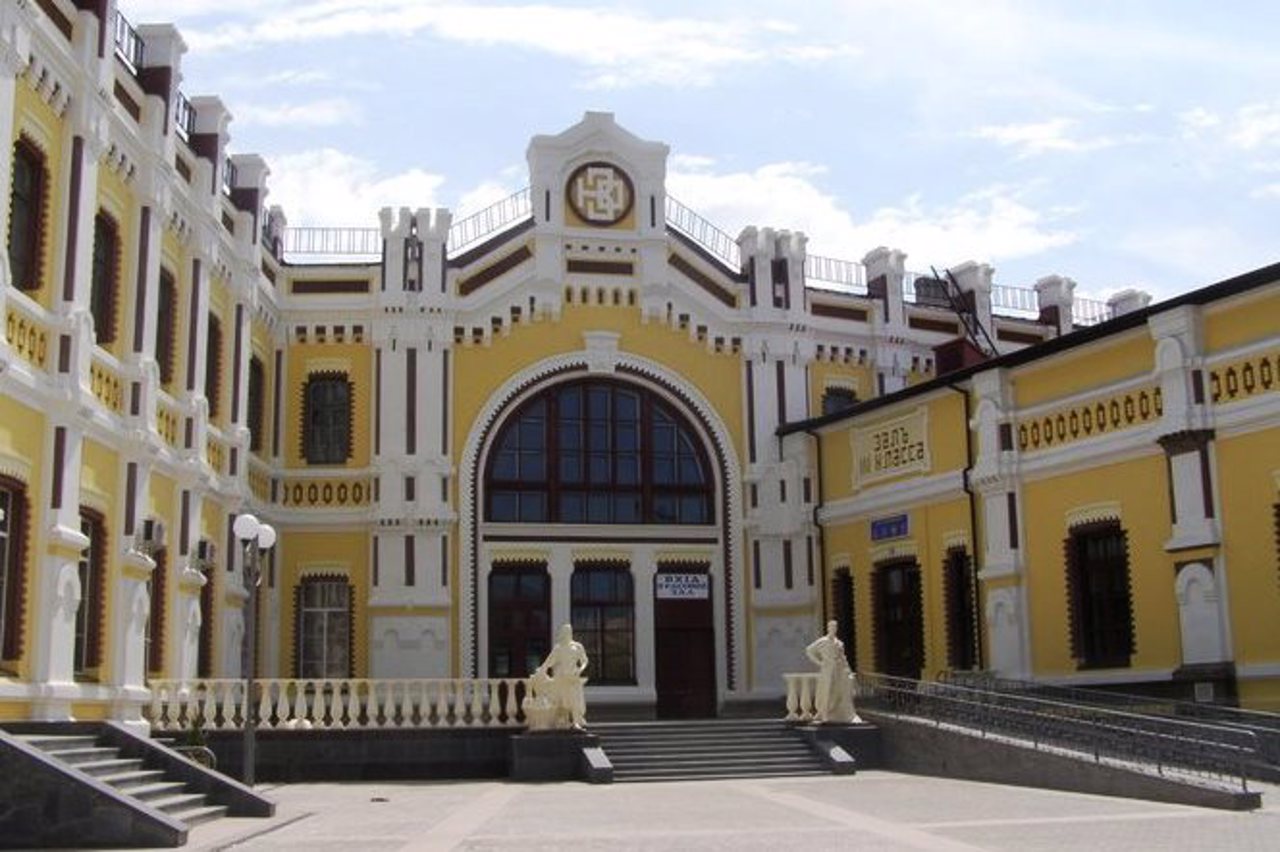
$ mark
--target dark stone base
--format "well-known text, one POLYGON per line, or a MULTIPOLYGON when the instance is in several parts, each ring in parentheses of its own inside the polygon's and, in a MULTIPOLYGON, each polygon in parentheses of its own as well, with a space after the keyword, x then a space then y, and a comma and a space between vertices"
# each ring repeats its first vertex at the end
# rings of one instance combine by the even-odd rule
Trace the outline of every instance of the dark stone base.
MULTIPOLYGON (((831 745, 840 746, 852 758, 858 769, 879 768, 884 766, 883 760, 880 729, 874 724, 815 723, 797 726, 799 732, 819 754, 826 755, 831 745)), ((843 767, 838 769, 833 766, 834 771, 849 771, 843 767)))
POLYGON ((583 779, 587 774, 583 749, 599 747, 599 736, 579 731, 548 731, 515 735, 510 737, 510 778, 515 781, 550 781, 583 779))

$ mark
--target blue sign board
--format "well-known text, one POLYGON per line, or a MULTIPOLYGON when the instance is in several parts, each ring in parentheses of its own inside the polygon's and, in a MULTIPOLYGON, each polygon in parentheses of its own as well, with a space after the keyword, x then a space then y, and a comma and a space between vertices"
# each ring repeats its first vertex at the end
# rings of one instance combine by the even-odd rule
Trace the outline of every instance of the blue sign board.
POLYGON ((871 521, 871 541, 880 541, 905 537, 909 532, 909 515, 901 514, 871 521))

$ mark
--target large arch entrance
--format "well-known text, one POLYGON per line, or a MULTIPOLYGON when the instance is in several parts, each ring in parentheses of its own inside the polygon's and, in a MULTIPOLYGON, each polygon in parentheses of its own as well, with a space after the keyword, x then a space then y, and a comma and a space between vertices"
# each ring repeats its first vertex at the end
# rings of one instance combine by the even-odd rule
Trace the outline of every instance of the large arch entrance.
POLYGON ((590 373, 583 368, 551 376, 511 396, 476 443, 470 519, 473 524, 471 559, 474 669, 480 676, 506 676, 534 665, 531 656, 515 665, 514 649, 541 647, 541 620, 536 635, 520 635, 515 610, 523 606, 493 602, 493 577, 512 573, 516 564, 546 570, 551 626, 570 622, 591 656, 587 699, 599 713, 613 705, 630 714, 712 717, 725 691, 732 688, 729 511, 729 473, 719 438, 679 394, 641 376, 590 373), (694 642, 697 651, 680 656, 694 642))

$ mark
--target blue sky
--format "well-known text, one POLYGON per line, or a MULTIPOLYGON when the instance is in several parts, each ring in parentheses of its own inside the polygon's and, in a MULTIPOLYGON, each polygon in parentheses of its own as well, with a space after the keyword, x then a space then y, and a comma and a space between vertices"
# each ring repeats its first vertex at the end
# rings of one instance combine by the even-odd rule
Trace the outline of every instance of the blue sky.
POLYGON ((380 206, 447 206, 461 216, 526 185, 525 149, 532 134, 560 132, 589 109, 610 111, 633 133, 670 144, 669 192, 733 235, 747 224, 804 230, 812 253, 855 260, 879 244, 905 250, 912 270, 982 259, 995 265, 997 283, 1026 287, 1045 274, 1069 275, 1089 297, 1138 286, 1162 298, 1280 259, 1280 4, 1273 2, 1052 2, 857 0, 646 2, 465 3, 452 0, 119 0, 132 23, 175 20, 187 41, 183 88, 188 95, 220 94, 233 114, 232 151, 262 153, 272 167, 270 203, 283 204, 291 223, 374 226, 380 206))

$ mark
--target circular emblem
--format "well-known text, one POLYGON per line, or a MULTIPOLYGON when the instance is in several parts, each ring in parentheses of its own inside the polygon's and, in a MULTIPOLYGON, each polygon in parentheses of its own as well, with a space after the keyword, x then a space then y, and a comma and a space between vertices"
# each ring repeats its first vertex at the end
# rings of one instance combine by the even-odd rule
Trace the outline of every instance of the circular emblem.
POLYGON ((634 200, 634 191, 630 179, 622 170, 611 164, 603 162, 593 162, 582 165, 574 171, 569 180, 566 191, 569 204, 577 216, 591 225, 606 226, 616 224, 626 217, 631 210, 634 200))

